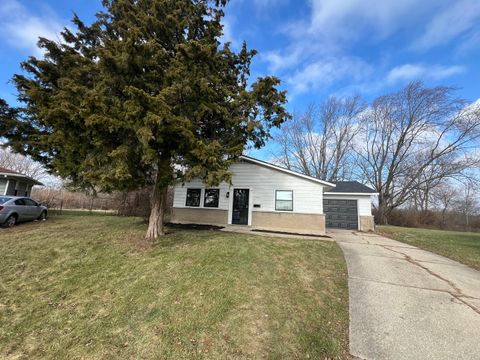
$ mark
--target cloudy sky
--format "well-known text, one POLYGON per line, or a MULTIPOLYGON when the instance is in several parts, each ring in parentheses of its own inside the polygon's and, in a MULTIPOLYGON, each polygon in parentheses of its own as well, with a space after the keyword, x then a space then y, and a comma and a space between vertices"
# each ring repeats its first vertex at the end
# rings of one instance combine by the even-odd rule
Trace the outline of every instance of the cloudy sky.
MULTIPOLYGON (((319 102, 331 95, 359 94, 368 99, 399 88, 409 81, 416 79, 424 80, 428 85, 444 84, 458 87, 460 96, 472 101, 480 98, 480 0, 241 0, 232 0, 226 9, 224 38, 237 47, 244 41, 259 52, 253 64, 252 75, 256 76, 268 74, 279 76, 289 94, 289 110, 300 111, 313 102, 319 102)), ((0 97, 14 103, 15 93, 9 81, 14 73, 19 71, 19 63, 30 55, 41 55, 35 46, 39 35, 55 39, 62 27, 69 26, 73 11, 87 22, 93 21, 93 14, 100 9, 99 0, 0 0, 0 97)))

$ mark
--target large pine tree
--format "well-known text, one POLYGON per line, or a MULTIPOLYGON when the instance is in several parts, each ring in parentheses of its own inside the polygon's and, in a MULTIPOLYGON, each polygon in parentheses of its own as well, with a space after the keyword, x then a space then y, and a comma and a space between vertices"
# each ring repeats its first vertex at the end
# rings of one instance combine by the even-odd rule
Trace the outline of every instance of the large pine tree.
POLYGON ((13 80, 17 87, 20 100, 24 105, 12 120, 4 123, 4 130, 11 146, 16 150, 44 163, 51 172, 69 180, 74 185, 103 191, 132 190, 153 183, 152 206, 147 237, 154 238, 163 234, 163 212, 168 186, 176 179, 202 178, 208 185, 230 180, 229 166, 242 152, 248 143, 260 149, 268 138, 270 130, 281 125, 289 116, 285 109, 286 93, 278 90, 279 80, 274 77, 262 77, 249 84, 249 67, 255 52, 244 45, 237 54, 228 44, 221 44, 223 10, 226 0, 103 0, 104 11, 97 14, 95 23, 87 26, 76 15, 73 20, 77 30, 63 30, 61 43, 41 38, 38 46, 46 51, 43 59, 32 57, 21 64, 27 75, 15 75, 13 80))

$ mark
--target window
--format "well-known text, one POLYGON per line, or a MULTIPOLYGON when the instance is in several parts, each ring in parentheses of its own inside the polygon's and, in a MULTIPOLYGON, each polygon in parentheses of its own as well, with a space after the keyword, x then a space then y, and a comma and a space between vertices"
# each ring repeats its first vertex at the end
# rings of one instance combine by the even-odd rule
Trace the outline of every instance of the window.
POLYGON ((219 189, 205 189, 204 200, 204 207, 207 207, 218 208, 219 204, 219 189))
POLYGON ((24 201, 27 206, 37 206, 37 203, 31 199, 25 198, 24 201))
POLYGON ((293 191, 291 190, 276 190, 275 195, 275 210, 286 211, 293 211, 293 191))
POLYGON ((3 204, 12 199, 9 197, 2 197, 4 196, 0 197, 0 204, 3 204))
POLYGON ((201 189, 187 189, 186 202, 186 206, 195 207, 199 207, 200 205, 201 193, 201 189))
POLYGON ((25 204, 25 200, 23 199, 18 199, 14 201, 15 205, 20 206, 24 206, 25 204))

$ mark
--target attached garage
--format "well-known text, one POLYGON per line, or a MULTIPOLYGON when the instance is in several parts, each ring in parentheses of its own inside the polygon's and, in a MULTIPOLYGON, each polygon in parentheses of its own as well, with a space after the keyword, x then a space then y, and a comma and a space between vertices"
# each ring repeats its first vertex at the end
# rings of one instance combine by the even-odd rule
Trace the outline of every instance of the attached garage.
POLYGON ((377 194, 370 188, 356 181, 346 181, 342 182, 337 182, 335 188, 329 191, 324 193, 323 206, 326 219, 326 228, 355 230, 368 231, 373 229, 374 223, 372 213, 372 196, 377 194))

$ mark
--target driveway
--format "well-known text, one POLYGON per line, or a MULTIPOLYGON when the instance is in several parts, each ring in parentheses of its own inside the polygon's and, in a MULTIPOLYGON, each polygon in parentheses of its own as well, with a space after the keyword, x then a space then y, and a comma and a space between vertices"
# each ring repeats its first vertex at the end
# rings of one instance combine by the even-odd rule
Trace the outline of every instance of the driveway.
POLYGON ((480 359, 480 272, 459 263, 424 250, 377 235, 338 230, 329 233, 338 243, 344 252, 349 273, 350 327, 350 350, 352 355, 362 359, 480 359))

